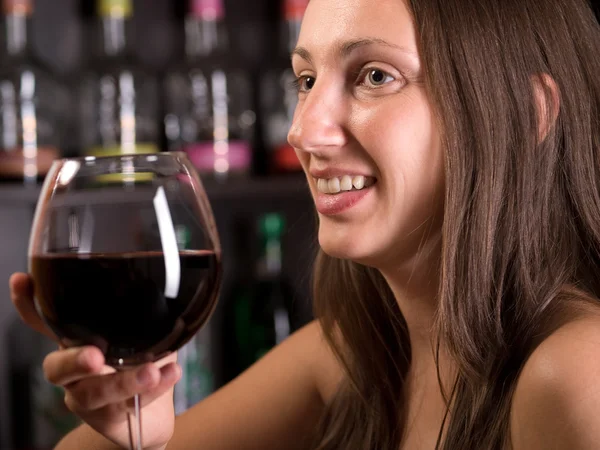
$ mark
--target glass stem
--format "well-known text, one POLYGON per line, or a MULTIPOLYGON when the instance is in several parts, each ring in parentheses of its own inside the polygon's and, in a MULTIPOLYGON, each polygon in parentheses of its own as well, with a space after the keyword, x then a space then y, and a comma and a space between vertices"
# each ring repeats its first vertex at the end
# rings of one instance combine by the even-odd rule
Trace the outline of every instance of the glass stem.
MULTIPOLYGON (((130 450, 143 450, 142 439, 141 410, 140 394, 135 394, 134 399, 134 405, 133 413, 128 412, 127 415, 129 438, 129 446, 130 450)), ((123 360, 120 358, 117 369, 119 371, 127 370, 123 368, 123 360)))
POLYGON ((141 409, 140 404, 140 395, 136 394, 134 397, 134 410, 133 414, 128 412, 128 420, 130 443, 130 450, 143 450, 142 441, 141 409))

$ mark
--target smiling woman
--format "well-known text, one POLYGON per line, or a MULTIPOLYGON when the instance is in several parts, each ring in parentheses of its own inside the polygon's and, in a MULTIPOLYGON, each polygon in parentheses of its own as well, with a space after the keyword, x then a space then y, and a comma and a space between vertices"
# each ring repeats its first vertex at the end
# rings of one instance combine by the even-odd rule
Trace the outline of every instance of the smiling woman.
MULTIPOLYGON (((600 34, 591 9, 582 1, 519 0, 471 2, 460 0, 381 1, 376 4, 358 0, 311 0, 292 62, 299 80, 299 104, 289 137, 303 163, 319 213, 319 239, 322 250, 315 269, 315 310, 326 335, 348 375, 328 405, 316 448, 423 449, 590 448, 581 443, 594 441, 576 425, 579 415, 595 414, 594 410, 562 411, 533 424, 523 418, 540 416, 541 402, 530 401, 529 392, 551 399, 553 392, 529 388, 549 384, 538 364, 557 369, 572 362, 557 359, 554 344, 571 355, 587 345, 576 342, 571 320, 598 315, 600 256, 599 130, 600 84, 592 75, 599 67, 600 34), (351 201, 330 186, 332 177, 357 173, 374 177, 370 189, 351 201), (560 423, 571 431, 560 435, 542 423, 560 423), (345 208, 326 208, 337 203, 345 208)), ((567 387, 576 380, 565 370, 550 370, 564 375, 558 382, 567 387)), ((597 328, 599 322, 592 320, 579 328, 597 328)), ((599 365, 590 363, 583 369, 593 373, 599 365)))
POLYGON ((298 79, 299 101, 289 137, 307 174, 320 217, 319 242, 324 251, 331 255, 368 264, 376 260, 388 260, 396 267, 398 253, 414 253, 422 240, 419 235, 429 230, 421 225, 428 221, 433 207, 437 209, 440 217, 443 194, 443 159, 437 131, 423 85, 415 32, 409 10, 401 1, 385 1, 374 10, 367 2, 346 2, 313 0, 306 14, 297 47, 292 55, 292 64, 298 79), (365 177, 365 184, 358 192, 337 190, 337 178, 342 182, 344 177, 365 177), (375 235, 369 231, 383 227, 386 232, 375 235))
MULTIPOLYGON (((172 388, 179 374, 173 357, 134 373, 106 374, 104 355, 96 348, 61 350, 50 355, 44 364, 47 379, 65 388, 69 405, 87 424, 65 438, 58 449, 110 449, 127 437, 126 412, 134 395, 142 394, 146 448, 154 450, 196 448, 226 450, 282 449, 351 450, 591 450, 600 443, 600 358, 596 357, 600 343, 600 82, 600 28, 585 0, 310 0, 292 59, 299 99, 289 137, 303 167, 318 213, 320 250, 314 272, 315 321, 287 339, 230 384, 173 421, 172 388)), ((26 323, 48 334, 36 312, 26 274, 11 279, 12 298, 26 323)))

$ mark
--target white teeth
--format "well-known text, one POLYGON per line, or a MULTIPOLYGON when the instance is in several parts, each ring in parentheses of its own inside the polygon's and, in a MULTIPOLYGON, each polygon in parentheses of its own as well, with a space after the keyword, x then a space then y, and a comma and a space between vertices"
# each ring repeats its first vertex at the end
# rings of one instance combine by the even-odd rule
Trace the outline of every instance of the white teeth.
POLYGON ((355 189, 359 190, 365 187, 365 177, 363 176, 355 176, 352 181, 352 183, 355 189))
POLYGON ((325 194, 336 194, 342 191, 346 192, 354 189, 356 190, 360 190, 366 187, 370 187, 377 181, 371 177, 343 175, 345 176, 328 179, 315 179, 318 191, 325 194))
POLYGON ((344 175, 341 180, 340 187, 342 191, 348 191, 352 190, 353 185, 352 181, 352 177, 348 175, 344 175))
POLYGON ((323 193, 329 193, 328 182, 326 179, 318 179, 317 186, 318 190, 323 193))
POLYGON ((333 194, 341 192, 340 191, 340 182, 339 178, 333 178, 328 181, 328 183, 329 193, 333 194))

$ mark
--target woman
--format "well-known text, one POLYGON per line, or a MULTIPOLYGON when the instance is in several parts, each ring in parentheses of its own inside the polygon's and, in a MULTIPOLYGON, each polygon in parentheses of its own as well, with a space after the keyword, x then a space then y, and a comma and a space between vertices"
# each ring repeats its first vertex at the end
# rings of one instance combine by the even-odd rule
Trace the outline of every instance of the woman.
MULTIPOLYGON (((48 356, 43 367, 50 382, 66 387, 66 404, 88 423, 63 439, 58 449, 107 449, 127 445, 126 409, 133 394, 142 393, 145 442, 148 449, 441 449, 586 450, 600 447, 600 319, 599 315, 600 277, 600 31, 586 0, 311 0, 292 61, 298 80, 299 101, 289 139, 301 159, 319 215, 320 254, 315 267, 315 321, 296 333, 231 383, 174 421, 171 389, 180 374, 173 357, 130 373, 108 374, 101 353, 92 347, 61 350, 48 356)), ((25 274, 11 278, 12 297, 25 322, 46 333, 32 305, 31 285, 25 274)))

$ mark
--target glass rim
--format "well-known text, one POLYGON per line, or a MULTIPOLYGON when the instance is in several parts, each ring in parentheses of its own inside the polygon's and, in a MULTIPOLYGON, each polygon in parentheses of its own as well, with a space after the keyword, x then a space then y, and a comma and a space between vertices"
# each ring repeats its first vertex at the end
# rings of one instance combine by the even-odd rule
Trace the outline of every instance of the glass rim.
POLYGON ((53 161, 53 164, 63 164, 70 161, 79 162, 97 161, 98 160, 102 161, 109 160, 121 160, 125 158, 154 157, 160 158, 169 157, 169 158, 176 157, 182 157, 188 160, 186 152, 181 151, 160 151, 162 152, 150 153, 125 153, 110 155, 92 155, 82 156, 64 157, 58 158, 53 161))

